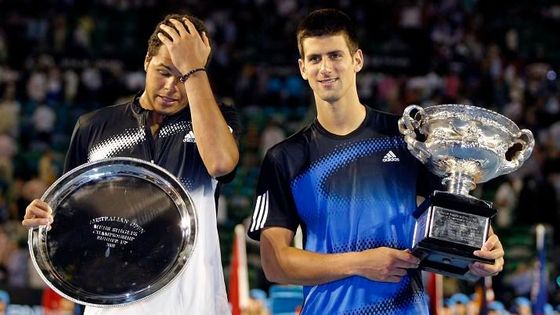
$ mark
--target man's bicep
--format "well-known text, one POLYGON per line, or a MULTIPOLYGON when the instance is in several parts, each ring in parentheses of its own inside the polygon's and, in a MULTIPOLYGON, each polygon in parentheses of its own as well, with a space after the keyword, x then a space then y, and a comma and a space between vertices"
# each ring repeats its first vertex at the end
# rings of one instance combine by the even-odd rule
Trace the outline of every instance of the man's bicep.
POLYGON ((264 246, 267 250, 277 248, 279 249, 283 247, 291 246, 294 238, 295 232, 287 228, 281 227, 269 227, 261 230, 261 237, 260 241, 261 245, 261 250, 264 246))
POLYGON ((280 227, 270 227, 262 230, 260 237, 260 253, 263 270, 267 276, 268 279, 272 281, 276 281, 278 276, 284 274, 285 270, 285 259, 288 258, 285 250, 291 246, 294 236, 294 232, 289 229, 280 227))

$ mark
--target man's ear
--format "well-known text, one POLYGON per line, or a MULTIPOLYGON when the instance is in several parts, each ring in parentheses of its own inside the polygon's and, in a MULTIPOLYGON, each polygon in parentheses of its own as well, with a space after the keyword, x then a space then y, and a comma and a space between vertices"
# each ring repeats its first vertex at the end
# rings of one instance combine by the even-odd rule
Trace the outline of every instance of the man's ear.
POLYGON ((300 57, 300 59, 298 59, 298 63, 300 72, 300 74, 304 80, 307 80, 308 78, 306 73, 305 72, 305 66, 303 61, 300 57))
POLYGON ((363 67, 364 63, 364 59, 363 52, 362 53, 361 49, 357 49, 357 50, 354 54, 354 70, 356 73, 360 71, 363 67))
POLYGON ((145 72, 147 72, 148 66, 151 59, 151 55, 150 57, 149 54, 146 54, 144 62, 144 68, 145 72))

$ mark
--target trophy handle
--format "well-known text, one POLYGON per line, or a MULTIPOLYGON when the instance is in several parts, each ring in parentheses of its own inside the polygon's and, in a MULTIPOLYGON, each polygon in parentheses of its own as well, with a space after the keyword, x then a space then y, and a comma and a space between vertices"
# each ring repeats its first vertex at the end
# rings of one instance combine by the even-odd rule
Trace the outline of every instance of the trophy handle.
POLYGON ((422 120, 424 116, 424 109, 417 105, 410 105, 405 108, 402 117, 398 121, 398 126, 400 133, 404 135, 404 139, 408 146, 410 152, 418 159, 422 162, 426 163, 431 155, 426 146, 424 142, 416 141, 416 132, 419 131, 422 120), (412 114, 414 111, 414 117, 412 114))
POLYGON ((526 129, 522 129, 520 133, 506 153, 506 159, 504 163, 502 168, 499 173, 501 175, 510 173, 518 169, 529 157, 532 152, 535 143, 533 134, 530 130, 526 129), (507 157, 512 154, 514 155, 510 158, 507 157), (517 149, 520 145, 522 149, 517 149))

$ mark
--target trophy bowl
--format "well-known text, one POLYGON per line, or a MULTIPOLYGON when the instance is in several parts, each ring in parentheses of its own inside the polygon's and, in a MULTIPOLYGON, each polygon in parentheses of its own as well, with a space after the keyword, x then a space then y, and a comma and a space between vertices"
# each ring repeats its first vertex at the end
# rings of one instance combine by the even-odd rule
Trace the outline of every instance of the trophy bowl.
POLYGON ((145 299, 163 288, 176 278, 187 266, 194 249, 196 241, 197 223, 194 205, 188 193, 174 176, 164 169, 152 163, 132 158, 111 158, 88 163, 78 167, 65 174, 49 187, 41 199, 52 207, 54 220, 50 227, 42 226, 30 230, 28 240, 32 261, 40 276, 51 288, 64 297, 79 304, 103 307, 121 306, 145 299))
POLYGON ((457 104, 444 104, 424 108, 417 105, 409 105, 398 122, 398 126, 410 152, 432 172, 441 178, 448 191, 436 191, 419 206, 414 213, 416 221, 412 247, 412 251, 422 259, 421 267, 427 270, 459 278, 474 280, 468 272, 468 265, 475 261, 492 264, 493 261, 474 256, 472 252, 481 248, 488 236, 490 227, 490 219, 497 213, 490 202, 478 199, 468 194, 478 184, 517 170, 529 157, 534 146, 533 134, 527 129, 520 130, 516 124, 506 117, 490 110, 474 106, 457 104))

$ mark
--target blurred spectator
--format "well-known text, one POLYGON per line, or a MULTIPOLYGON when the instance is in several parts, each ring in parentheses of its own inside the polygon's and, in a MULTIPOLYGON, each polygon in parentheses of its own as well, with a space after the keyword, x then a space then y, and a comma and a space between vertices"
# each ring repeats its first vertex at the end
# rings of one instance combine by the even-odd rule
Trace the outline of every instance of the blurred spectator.
POLYGON ((271 314, 267 304, 267 298, 266 294, 263 290, 259 289, 251 289, 250 292, 249 306, 247 312, 242 315, 267 315, 271 314))
POLYGON ((50 107, 45 104, 40 104, 42 105, 37 106, 35 110, 32 115, 31 119, 33 126, 34 131, 36 132, 35 139, 36 140, 32 142, 39 148, 43 148, 47 146, 51 143, 52 134, 54 130, 55 126, 56 118, 56 114, 54 110, 50 107))
POLYGON ((518 297, 516 298, 515 298, 512 304, 511 311, 512 314, 521 315, 532 315, 531 302, 528 298, 524 297, 518 297))
POLYGON ((54 52, 58 53, 62 53, 66 47, 65 48, 66 42, 67 30, 66 17, 62 14, 57 14, 52 20, 52 34, 53 48, 54 52))
POLYGON ((22 188, 22 195, 28 202, 28 203, 35 199, 39 199, 46 190, 47 186, 45 182, 38 178, 32 178, 32 179, 26 182, 25 183, 22 188))
POLYGON ((32 200, 41 198, 41 197, 48 187, 48 185, 40 179, 36 177, 24 182, 22 186, 21 185, 20 199, 18 202, 19 207, 18 208, 18 220, 22 220, 25 213, 25 206, 29 204, 32 200))
POLYGON ((16 98, 16 86, 14 82, 11 82, 6 84, 2 97, 0 101, 0 134, 6 134, 11 136, 15 138, 19 135, 20 121, 20 115, 21 107, 20 103, 16 98))
POLYGON ((276 144, 285 139, 285 132, 281 125, 281 119, 277 117, 272 117, 268 122, 266 126, 262 132, 260 140, 259 150, 261 154, 261 159, 266 154, 267 150, 276 144))
MULTIPOLYGON (((345 0, 332 3, 365 23, 359 35, 368 42, 364 50, 366 67, 358 77, 359 93, 369 106, 399 114, 412 101, 424 106, 449 102, 478 105, 499 111, 524 128, 531 128, 538 143, 533 156, 516 172, 497 185, 485 185, 484 189, 498 207, 497 226, 511 232, 538 221, 547 221, 556 228, 554 248, 560 251, 560 170, 560 86, 558 78, 560 56, 554 32, 545 32, 560 22, 560 6, 547 2, 511 2, 497 10, 490 2, 477 0, 407 1, 397 6, 392 1, 372 1, 370 10, 355 2, 345 0), (418 64, 426 65, 426 71, 417 74, 411 71, 418 64), (426 59, 417 63, 412 56, 426 55, 426 59), (414 34, 411 39, 402 34, 414 34)), ((184 4, 174 0, 157 6, 155 1, 99 1, 90 3, 74 1, 22 2, 0 1, 0 219, 16 218, 15 212, 23 212, 22 194, 38 196, 58 174, 58 157, 66 151, 65 145, 77 116, 90 109, 115 103, 144 87, 144 70, 136 67, 145 56, 138 50, 151 32, 146 23, 184 4), (45 148, 51 148, 50 153, 39 154, 45 148), (37 178, 27 181, 37 171, 37 178)), ((262 151, 297 129, 304 119, 309 96, 293 62, 297 55, 295 43, 285 41, 294 33, 294 21, 314 7, 324 5, 317 1, 235 1, 211 6, 202 1, 188 1, 189 10, 206 17, 215 45, 215 62, 208 70, 213 73, 216 94, 231 97, 247 121, 242 140, 242 159, 235 182, 225 187, 223 197, 231 210, 222 218, 224 226, 231 226, 251 210, 250 197, 262 151), (282 121, 268 123, 280 116, 282 121)), ((508 284, 517 292, 525 292, 530 276, 526 264, 515 255, 510 266, 520 266, 510 275, 505 275, 508 284)), ((553 304, 560 304, 560 293, 555 293, 553 304)), ((552 270, 560 270, 560 263, 555 259, 552 270)))
POLYGON ((30 76, 27 82, 27 94, 29 99, 37 103, 40 103, 44 101, 46 96, 48 87, 47 83, 48 83, 46 75, 41 71, 33 71, 30 76))
POLYGON ((38 178, 49 187, 58 177, 59 173, 58 169, 55 165, 54 158, 54 152, 50 149, 46 149, 39 160, 38 169, 38 178))
POLYGON ((75 71, 71 69, 67 69, 64 73, 64 100, 68 102, 73 102, 75 99, 76 95, 78 91, 79 81, 79 77, 75 71))
POLYGON ((79 50, 87 57, 86 51, 87 53, 91 48, 91 38, 93 30, 94 30, 95 24, 93 20, 90 16, 86 15, 79 18, 78 22, 78 26, 74 29, 73 38, 74 43, 79 50))
POLYGON ((498 301, 493 301, 488 304, 488 315, 507 315, 507 312, 502 302, 498 301))
POLYGON ((0 315, 6 315, 8 305, 10 304, 10 298, 8 294, 5 291, 1 290, 0 291, 0 315))
POLYGON ((0 181, 8 185, 12 183, 14 170, 13 163, 13 159, 17 152, 17 146, 14 139, 10 136, 5 134, 0 134, 0 181))
POLYGON ((0 283, 14 287, 27 287, 28 285, 27 268, 29 255, 25 240, 26 240, 26 231, 19 226, 18 222, 13 221, 11 222, 0 226, 0 283))
POLYGON ((13 287, 25 288, 29 286, 28 269, 28 264, 30 263, 29 252, 27 245, 27 231, 21 228, 21 225, 16 221, 11 221, 10 226, 12 231, 10 232, 13 247, 10 255, 6 262, 8 273, 8 284, 13 287))
POLYGON ((468 315, 468 305, 470 301, 470 300, 467 295, 466 295, 462 293, 457 293, 453 295, 448 299, 448 309, 450 313, 450 314, 457 315, 468 315))
POLYGON ((509 285, 514 290, 515 296, 529 296, 532 288, 534 270, 528 263, 524 262, 519 262, 514 272, 505 276, 505 283, 509 285))
POLYGON ((47 76, 47 83, 46 104, 55 104, 58 102, 62 101, 62 75, 58 67, 52 67, 48 69, 47 76))
POLYGON ((496 221, 497 227, 502 228, 506 228, 510 227, 513 222, 514 218, 514 210, 517 205, 517 201, 519 197, 519 193, 522 184, 521 180, 511 175, 505 176, 505 180, 498 188, 495 195, 494 204, 497 210, 497 216, 496 221))
POLYGON ((8 271, 7 262, 14 249, 14 245, 5 229, 0 224, 0 285, 7 285, 8 283, 9 275, 8 271))

